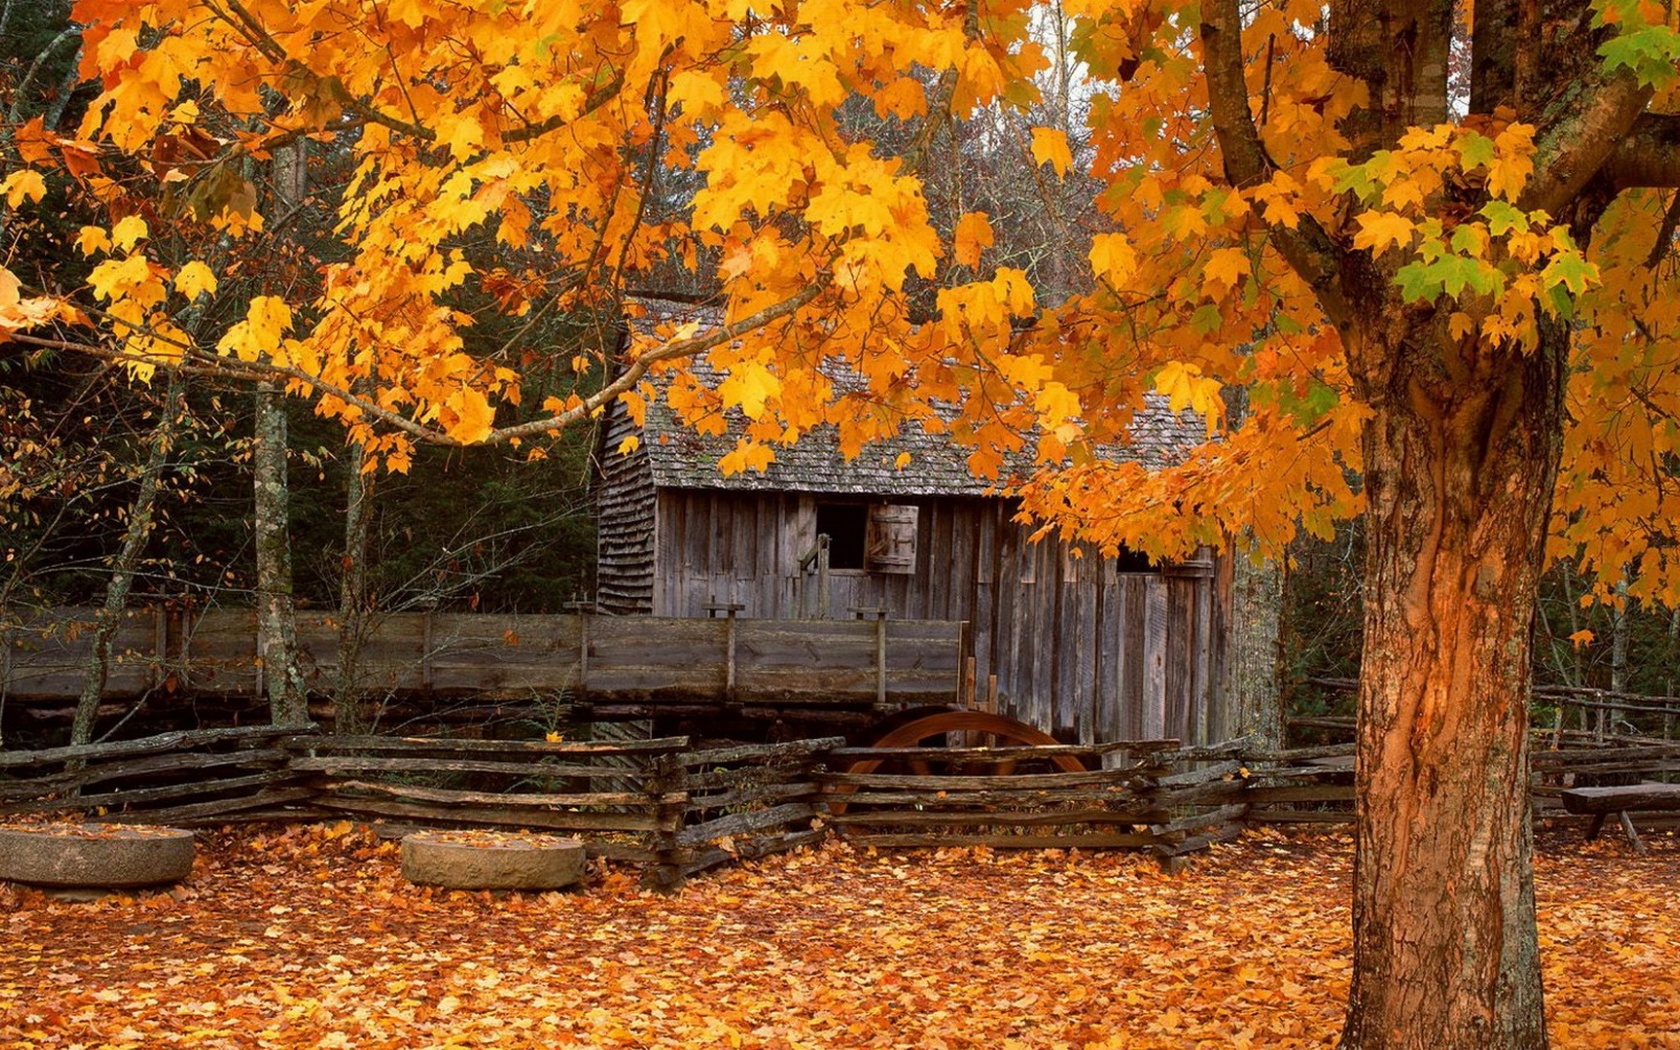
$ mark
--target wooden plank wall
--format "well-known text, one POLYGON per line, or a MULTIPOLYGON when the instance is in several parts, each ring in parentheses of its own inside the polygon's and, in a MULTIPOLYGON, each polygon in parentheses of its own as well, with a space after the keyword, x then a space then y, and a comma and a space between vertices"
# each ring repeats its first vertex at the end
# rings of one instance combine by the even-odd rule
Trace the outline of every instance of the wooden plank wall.
MULTIPOLYGON (((1221 739, 1230 723, 1220 689, 1223 621, 1213 563, 1177 566, 1164 573, 1119 573, 1113 560, 1078 553, 1056 540, 1032 544, 1004 500, 894 497, 920 508, 915 573, 902 575, 840 570, 831 571, 828 617, 847 618, 854 607, 884 608, 892 619, 969 620, 978 694, 985 697, 989 675, 997 675, 1001 711, 1073 742, 1087 744, 1170 736, 1199 744, 1221 739)), ((658 531, 652 611, 665 616, 702 616, 713 603, 735 603, 747 617, 795 619, 816 613, 816 580, 800 571, 800 557, 815 544, 817 497, 809 494, 668 489, 657 492, 658 531)))
MULTIPOLYGON (((879 707, 884 684, 888 708, 954 701, 961 673, 963 624, 952 622, 781 621, 742 619, 415 613, 378 617, 361 652, 363 680, 370 691, 514 698, 565 691, 583 700, 655 700, 879 707)), ((186 618, 150 608, 131 611, 118 638, 121 659, 104 695, 130 698, 161 687, 226 696, 255 696, 260 684, 254 660, 254 614, 249 610, 208 610, 186 618)), ((6 659, 5 695, 16 700, 76 698, 82 687, 95 610, 64 610, 0 632, 6 659)), ((337 675, 337 626, 330 616, 303 614, 298 617, 298 640, 310 686, 330 690, 337 675)))

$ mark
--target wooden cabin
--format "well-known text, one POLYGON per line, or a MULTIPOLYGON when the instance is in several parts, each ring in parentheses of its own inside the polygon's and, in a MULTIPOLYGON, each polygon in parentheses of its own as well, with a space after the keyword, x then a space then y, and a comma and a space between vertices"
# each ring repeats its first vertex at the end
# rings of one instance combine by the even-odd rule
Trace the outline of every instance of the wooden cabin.
MULTIPOLYGON (((721 476, 716 462, 735 445, 736 434, 705 438, 678 424, 664 405, 653 405, 641 432, 620 410, 604 433, 599 483, 598 608, 609 614, 697 617, 726 613, 768 619, 876 617, 967 622, 965 649, 971 670, 952 702, 996 710, 1076 743, 1167 737, 1202 743, 1225 738, 1231 721, 1221 689, 1228 607, 1220 557, 1211 551, 1183 564, 1153 565, 1136 554, 1108 559, 1052 539, 1029 543, 1031 529, 1014 522, 1015 503, 986 493, 991 483, 969 473, 966 449, 912 425, 895 442, 871 445, 850 462, 821 430, 783 449, 767 472, 721 476), (642 440, 633 452, 619 455, 620 442, 634 433, 642 440)), ((1170 462, 1206 435, 1201 422, 1169 412, 1164 401, 1138 413, 1129 454, 1151 464, 1170 462)))

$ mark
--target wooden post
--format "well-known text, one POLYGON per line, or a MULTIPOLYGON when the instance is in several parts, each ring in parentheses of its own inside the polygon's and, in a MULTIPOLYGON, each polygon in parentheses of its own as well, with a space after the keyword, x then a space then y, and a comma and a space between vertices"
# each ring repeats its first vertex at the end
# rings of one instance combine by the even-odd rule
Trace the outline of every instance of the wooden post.
POLYGON ((725 677, 724 700, 729 703, 734 703, 737 698, 736 682, 737 678, 737 638, 735 610, 731 609, 726 616, 725 639, 725 677))
POLYGON ((959 702, 958 706, 965 710, 973 710, 976 705, 977 675, 977 661, 975 656, 971 655, 965 658, 959 702))
POLYGON ((589 620, 588 616, 580 613, 578 619, 579 655, 577 697, 579 703, 587 702, 589 690, 589 634, 588 630, 589 620))
POLYGON ((643 884, 660 892, 672 893, 681 888, 684 880, 684 851, 678 844, 678 835, 686 809, 686 803, 666 802, 666 798, 686 790, 687 773, 680 754, 668 753, 657 757, 653 764, 653 773, 646 781, 650 807, 657 827, 651 834, 654 862, 643 875, 643 884))
MULTIPOLYGON (((0 663, 0 728, 3 728, 4 710, 7 691, 4 685, 13 681, 13 652, 17 639, 17 627, 10 630, 0 631, 0 663)), ((0 731, 0 749, 4 748, 5 743, 4 734, 0 731)))
POLYGON ((1145 601, 1145 648, 1142 656, 1144 663, 1143 734, 1146 739, 1160 738, 1166 734, 1166 665, 1168 604, 1167 587, 1164 579, 1151 577, 1146 584, 1145 601))
POLYGON ((1641 839, 1629 814, 1625 809, 1618 813, 1621 825, 1628 840, 1638 854, 1646 855, 1648 851, 1641 839))
POLYGON ((819 546, 817 556, 819 608, 817 612, 818 618, 829 618, 831 605, 830 557, 829 536, 819 536, 819 546))
POLYGON ((433 629, 432 609, 426 609, 423 614, 421 638, 421 690, 424 695, 430 696, 433 682, 432 653, 433 629))
POLYGON ((875 654, 876 690, 876 709, 880 711, 892 710, 888 700, 887 633, 888 608, 872 606, 855 606, 848 609, 859 619, 873 617, 876 623, 875 654))
POLYGON ((737 629, 736 624, 737 614, 745 608, 744 603, 732 602, 720 602, 714 594, 703 607, 710 618, 716 618, 717 613, 722 612, 726 616, 725 639, 725 661, 724 701, 732 703, 737 700, 737 629))
POLYGON ((149 665, 146 680, 148 689, 156 690, 162 687, 166 675, 165 664, 167 657, 167 618, 164 608, 154 604, 149 611, 153 621, 152 659, 148 661, 149 665))
POLYGON ((588 630, 589 614, 594 613, 598 607, 595 601, 576 597, 572 600, 564 603, 564 607, 576 616, 578 623, 578 662, 577 683, 574 698, 574 702, 580 705, 585 702, 588 694, 588 630))

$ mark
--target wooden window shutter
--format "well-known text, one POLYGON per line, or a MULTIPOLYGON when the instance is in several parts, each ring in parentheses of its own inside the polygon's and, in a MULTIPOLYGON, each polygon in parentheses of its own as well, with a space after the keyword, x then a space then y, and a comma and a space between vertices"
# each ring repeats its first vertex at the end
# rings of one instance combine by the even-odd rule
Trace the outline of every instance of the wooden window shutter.
POLYGON ((915 570, 919 507, 907 505, 871 505, 869 511, 865 566, 868 571, 889 574, 913 574, 915 570))

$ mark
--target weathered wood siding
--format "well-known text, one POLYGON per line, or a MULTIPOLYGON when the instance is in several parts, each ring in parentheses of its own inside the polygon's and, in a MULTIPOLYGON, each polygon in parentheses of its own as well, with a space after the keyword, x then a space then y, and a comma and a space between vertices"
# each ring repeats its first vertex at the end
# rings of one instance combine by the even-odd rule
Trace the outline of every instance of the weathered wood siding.
POLYGON ((639 447, 625 454, 618 451, 626 437, 640 437, 640 431, 625 415, 621 407, 614 409, 599 452, 600 468, 597 484, 597 607, 610 614, 652 613, 653 609, 654 549, 656 528, 654 486, 645 450, 639 447))
MULTIPOLYGON (((971 624, 969 650, 975 661, 977 698, 983 701, 995 673, 1000 711, 1079 743, 1169 737, 1204 743, 1219 738, 1227 723, 1219 693, 1222 623, 1212 563, 1180 566, 1163 573, 1121 574, 1112 560, 1081 554, 1058 542, 1030 543, 1028 530, 1012 521, 1010 505, 994 499, 897 497, 891 501, 919 507, 914 573, 895 574, 831 570, 826 617, 849 618, 854 608, 885 609, 891 619, 964 620, 971 624)), ((817 577, 800 569, 801 558, 816 542, 817 503, 840 501, 804 493, 665 489, 657 491, 652 610, 657 616, 702 617, 713 604, 734 603, 745 618, 795 619, 816 614, 817 577)))

